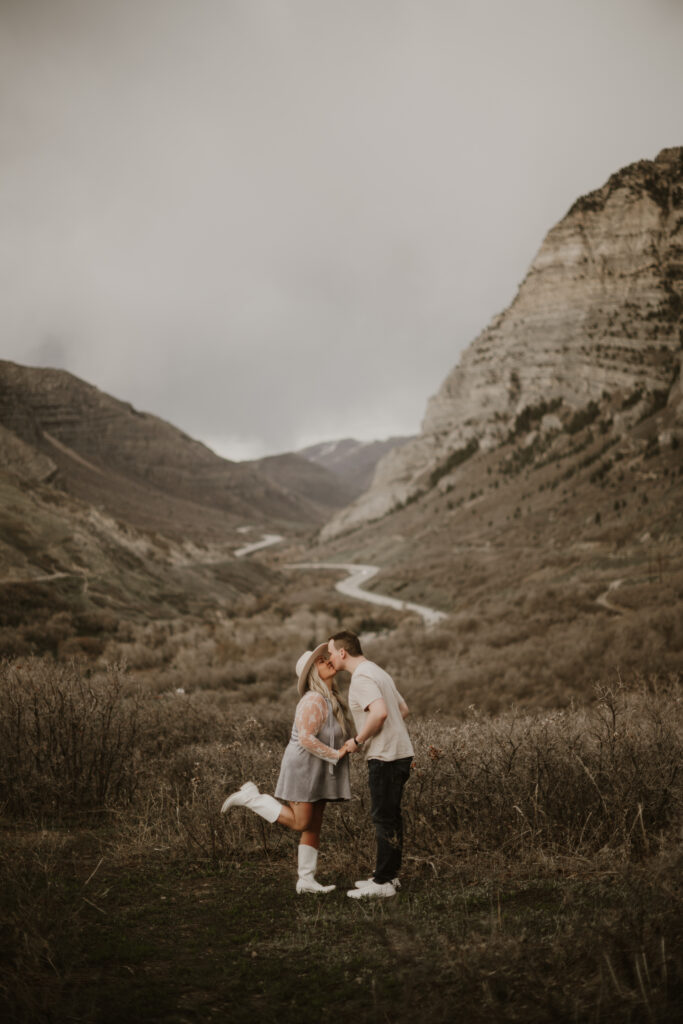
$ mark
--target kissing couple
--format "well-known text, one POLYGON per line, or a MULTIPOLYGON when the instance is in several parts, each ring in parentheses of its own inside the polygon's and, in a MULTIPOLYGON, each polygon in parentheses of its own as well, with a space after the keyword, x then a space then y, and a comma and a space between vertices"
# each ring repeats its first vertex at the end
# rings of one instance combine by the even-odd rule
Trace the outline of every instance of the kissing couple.
POLYGON ((350 800, 349 755, 360 753, 367 760, 372 819, 376 836, 376 862, 372 877, 358 881, 346 895, 353 899, 392 898, 400 886, 403 838, 401 804, 404 786, 409 776, 414 753, 405 722, 409 709, 388 673, 364 656, 358 635, 345 629, 301 656, 296 664, 298 698, 290 740, 285 750, 274 796, 261 793, 252 780, 226 798, 221 808, 222 814, 235 807, 246 807, 269 822, 279 824, 299 832, 297 893, 330 893, 336 886, 319 884, 315 878, 323 815, 327 803, 350 800), (351 673, 347 706, 334 680, 340 669, 351 673))

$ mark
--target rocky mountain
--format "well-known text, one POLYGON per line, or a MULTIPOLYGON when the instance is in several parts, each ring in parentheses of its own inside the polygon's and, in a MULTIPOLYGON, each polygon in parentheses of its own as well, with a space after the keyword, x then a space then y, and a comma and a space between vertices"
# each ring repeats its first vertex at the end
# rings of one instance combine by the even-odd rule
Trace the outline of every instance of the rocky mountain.
POLYGON ((46 482, 53 478, 57 472, 57 466, 50 457, 24 441, 10 430, 0 424, 0 468, 28 482, 41 483, 46 482))
POLYGON ((225 536, 226 528, 241 522, 271 523, 280 521, 295 525, 319 523, 328 516, 333 503, 318 504, 303 493, 296 493, 270 473, 261 472, 254 464, 230 462, 162 420, 115 399, 65 371, 46 369, 35 369, 0 360, 0 463, 36 478, 49 479, 62 491, 100 508, 136 528, 158 531, 172 537, 203 540, 225 536))
POLYGON ((371 488, 324 527, 323 537, 331 538, 362 523, 380 517, 424 491, 435 478, 441 478, 479 448, 490 451, 526 420, 535 430, 532 444, 560 429, 608 396, 614 400, 610 428, 618 433, 665 404, 678 373, 683 336, 683 147, 665 149, 652 161, 640 161, 615 173, 602 187, 579 199, 546 237, 512 303, 471 343, 438 392, 429 402, 419 438, 390 452, 378 465, 371 488))
POLYGON ((344 505, 349 503, 370 487, 378 461, 391 451, 407 443, 412 438, 397 436, 381 441, 363 442, 348 438, 330 442, 324 442, 301 449, 297 454, 313 463, 323 467, 344 482, 347 499, 344 505))

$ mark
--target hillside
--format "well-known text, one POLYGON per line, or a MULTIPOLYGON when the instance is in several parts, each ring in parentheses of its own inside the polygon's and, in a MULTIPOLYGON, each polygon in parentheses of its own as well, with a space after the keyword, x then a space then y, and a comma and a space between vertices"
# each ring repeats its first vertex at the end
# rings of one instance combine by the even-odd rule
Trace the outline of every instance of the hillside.
POLYGON ((226 529, 242 521, 272 523, 279 520, 297 526, 321 522, 329 513, 247 464, 230 462, 161 419, 139 411, 64 371, 28 368, 0 360, 0 426, 5 427, 3 451, 7 451, 8 431, 35 452, 34 458, 48 459, 54 466, 53 483, 64 492, 99 507, 136 528, 158 531, 176 538, 201 540, 223 538, 226 529))
POLYGON ((241 598, 257 596, 272 586, 273 575, 264 565, 235 558, 234 551, 244 544, 244 529, 283 527, 291 531, 304 530, 325 515, 321 508, 248 467, 223 460, 164 421, 141 413, 62 371, 31 369, 0 361, 0 655, 35 652, 99 654, 108 636, 116 635, 122 621, 137 618, 169 619, 224 614, 241 598))
MULTIPOLYGON (((494 710, 513 702, 551 707, 590 696, 596 680, 637 672, 662 678, 683 673, 683 445, 679 439, 683 422, 683 389, 678 378, 663 409, 623 427, 636 406, 620 398, 604 399, 576 414, 558 407, 553 431, 539 431, 545 408, 527 412, 500 447, 486 451, 474 447, 431 474, 421 492, 389 514, 308 550, 307 558, 323 561, 372 563, 383 567, 369 588, 405 600, 433 606, 451 613, 446 623, 429 632, 406 620, 397 633, 373 641, 372 654, 392 671, 418 708, 466 709, 471 703, 494 710)), ((366 607, 366 628, 380 628, 393 616, 366 607)))
POLYGON ((247 595, 258 595, 273 587, 273 574, 265 566, 233 558, 235 542, 227 535, 223 543, 178 541, 153 532, 138 530, 48 484, 29 484, 13 474, 0 470, 0 656, 48 652, 62 656, 99 655, 110 637, 127 635, 126 622, 228 615, 235 602, 247 595))
POLYGON ((324 527, 308 560, 368 563, 382 567, 369 586, 373 591, 449 612, 449 621, 430 632, 367 605, 363 627, 379 633, 371 652, 394 673, 415 706, 463 711, 471 704, 494 710, 511 702, 555 706, 590 697, 595 681, 628 672, 663 678, 683 672, 683 320, 683 148, 675 148, 616 172, 602 188, 578 200, 547 236, 513 303, 471 344, 428 406, 421 435, 381 459, 369 490, 324 527))

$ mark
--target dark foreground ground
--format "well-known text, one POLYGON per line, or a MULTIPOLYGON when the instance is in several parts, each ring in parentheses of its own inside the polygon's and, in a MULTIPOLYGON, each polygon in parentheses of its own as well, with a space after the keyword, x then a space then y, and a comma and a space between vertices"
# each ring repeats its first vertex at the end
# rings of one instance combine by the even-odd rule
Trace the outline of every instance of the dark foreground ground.
POLYGON ((295 895, 293 846, 254 854, 248 860, 218 866, 144 858, 126 863, 110 858, 94 836, 65 834, 56 842, 31 843, 30 855, 21 836, 6 833, 5 855, 13 846, 14 883, 3 889, 2 904, 8 925, 0 942, 0 1011, 7 1022, 169 1022, 322 1022, 342 1018, 366 1022, 643 1022, 679 1020, 683 996, 681 965, 680 865, 673 854, 641 867, 601 870, 598 862, 519 870, 516 877, 487 863, 465 865, 461 877, 438 878, 423 865, 406 870, 403 890, 394 899, 360 904, 345 897, 351 880, 321 866, 320 877, 339 886, 325 897, 295 895))

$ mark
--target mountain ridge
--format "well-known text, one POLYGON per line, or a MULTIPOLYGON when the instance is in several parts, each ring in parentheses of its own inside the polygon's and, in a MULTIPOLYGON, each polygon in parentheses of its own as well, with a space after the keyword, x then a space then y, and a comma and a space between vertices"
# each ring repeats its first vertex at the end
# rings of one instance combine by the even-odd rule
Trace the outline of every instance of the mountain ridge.
POLYGON ((26 367, 0 360, 0 418, 6 450, 3 461, 10 459, 8 431, 16 440, 10 443, 16 452, 20 442, 54 465, 54 481, 69 494, 103 506, 108 512, 140 528, 199 538, 244 521, 288 522, 295 526, 317 524, 329 514, 329 506, 322 507, 261 472, 254 464, 230 462, 164 420, 110 396, 67 371, 26 367), (186 512, 178 517, 172 510, 174 503, 186 512))

